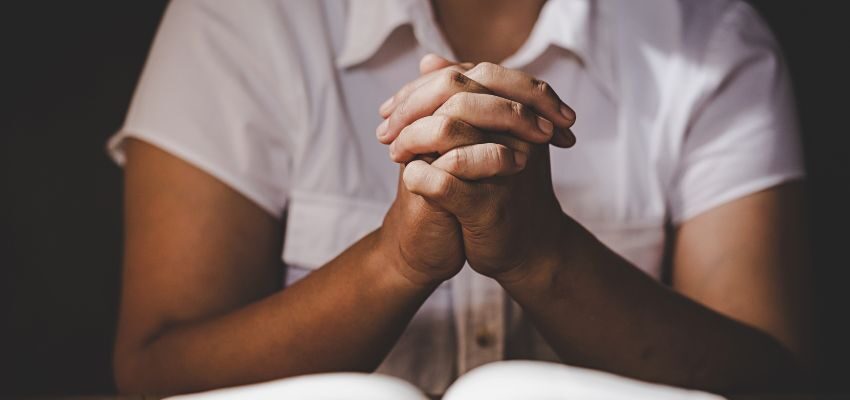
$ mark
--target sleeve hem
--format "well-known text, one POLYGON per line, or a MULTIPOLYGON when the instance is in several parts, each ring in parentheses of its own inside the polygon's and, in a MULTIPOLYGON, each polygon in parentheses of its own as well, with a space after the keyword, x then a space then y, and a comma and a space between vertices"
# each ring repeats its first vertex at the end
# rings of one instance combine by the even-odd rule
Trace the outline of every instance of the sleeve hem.
POLYGON ((106 150, 111 159, 122 168, 127 160, 123 149, 126 138, 134 138, 155 146, 175 156, 201 170, 230 187, 257 205, 276 219, 280 219, 285 205, 278 205, 270 196, 262 194, 262 190, 245 185, 245 180, 216 166, 204 159, 204 157, 166 139, 167 135, 159 134, 143 129, 132 129, 121 130, 109 139, 106 150))
POLYGON ((677 226, 698 215, 729 202, 733 201, 751 194, 777 186, 784 183, 801 180, 805 179, 805 173, 802 171, 794 171, 786 173, 770 175, 741 185, 736 186, 714 197, 708 201, 689 207, 685 207, 681 212, 672 216, 672 221, 673 225, 677 226))

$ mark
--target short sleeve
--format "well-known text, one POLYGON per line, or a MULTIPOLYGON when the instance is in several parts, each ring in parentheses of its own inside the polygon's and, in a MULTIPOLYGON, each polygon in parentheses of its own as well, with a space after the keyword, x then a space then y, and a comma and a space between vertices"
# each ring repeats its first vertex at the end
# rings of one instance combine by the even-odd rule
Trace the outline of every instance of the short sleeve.
POLYGON ((261 9, 266 2, 243 2, 227 0, 181 0, 170 2, 153 44, 122 129, 108 141, 108 152, 118 164, 125 162, 123 144, 128 137, 138 138, 178 157, 222 181, 276 217, 280 217, 285 207, 290 180, 291 131, 299 129, 298 90, 299 72, 287 51, 286 38, 272 36, 267 25, 270 16, 261 9))
POLYGON ((764 22, 750 6, 742 2, 736 2, 717 26, 699 68, 704 84, 700 100, 696 105, 683 141, 680 159, 670 195, 671 220, 676 224, 719 205, 788 181, 803 178, 804 172, 798 125, 789 75, 776 41, 764 22))

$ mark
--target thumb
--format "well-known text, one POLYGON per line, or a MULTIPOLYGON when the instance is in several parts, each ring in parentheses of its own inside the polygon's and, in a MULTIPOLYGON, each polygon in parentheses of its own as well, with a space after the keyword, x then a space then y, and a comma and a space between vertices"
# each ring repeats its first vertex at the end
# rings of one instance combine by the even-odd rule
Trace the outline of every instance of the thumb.
POLYGON ((433 166, 422 160, 414 160, 406 165, 402 174, 402 180, 405 187, 409 192, 420 196, 459 217, 468 212, 468 204, 472 203, 472 195, 467 184, 442 169, 433 166))

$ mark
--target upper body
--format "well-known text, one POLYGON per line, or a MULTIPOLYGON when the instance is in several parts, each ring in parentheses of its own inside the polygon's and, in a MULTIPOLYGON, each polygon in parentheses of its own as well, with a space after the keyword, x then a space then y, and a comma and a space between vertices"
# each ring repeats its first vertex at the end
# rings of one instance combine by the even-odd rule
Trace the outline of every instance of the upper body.
MULTIPOLYGON (((796 298, 772 287, 751 287, 755 274, 781 275, 771 263, 782 254, 760 259, 735 246, 742 241, 708 236, 747 228, 739 225, 722 229, 724 206, 745 204, 759 194, 803 177, 795 116, 787 73, 773 37, 752 9, 740 1, 628 0, 550 0, 543 5, 527 39, 500 63, 546 81, 579 116, 571 129, 579 140, 572 149, 551 149, 551 182, 562 210, 635 268, 720 313, 770 333, 791 348, 797 337, 785 329, 794 322, 777 317, 796 298), (741 271, 740 265, 754 260, 764 265, 741 271)), ((145 142, 186 163, 246 201, 240 202, 277 235, 261 239, 263 255, 278 251, 286 272, 279 282, 254 283, 261 278, 238 279, 242 293, 231 302, 186 313, 185 321, 219 315, 297 282, 382 225, 398 190, 399 166, 387 159, 387 147, 375 140, 379 104, 416 76, 419 59, 428 52, 461 61, 444 35, 429 1, 345 1, 293 2, 278 0, 243 2, 185 0, 172 3, 166 13, 123 129, 110 142, 111 154, 122 163, 129 137, 145 142)), ((486 362, 508 358, 559 359, 520 306, 496 281, 467 267, 438 286, 421 305, 378 370, 403 377, 436 394, 444 390, 457 375, 486 362)), ((253 251, 248 248, 236 251, 229 276, 240 273, 239 256, 253 251)), ((754 224, 757 235, 776 226, 776 221, 754 224)), ((194 260, 182 255, 163 254, 155 260, 194 260)), ((202 207, 209 202, 198 194, 191 207, 202 207)), ((203 292, 203 279, 195 279, 194 296, 203 292)), ((162 303, 192 299, 175 295, 162 303)), ((768 234, 752 240, 780 240, 768 234)))

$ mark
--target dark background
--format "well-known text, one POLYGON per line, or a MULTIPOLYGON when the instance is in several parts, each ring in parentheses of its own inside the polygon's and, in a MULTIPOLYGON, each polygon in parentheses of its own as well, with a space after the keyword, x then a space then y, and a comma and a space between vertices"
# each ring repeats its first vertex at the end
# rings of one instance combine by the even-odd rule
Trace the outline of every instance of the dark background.
MULTIPOLYGON (((104 141, 119 127, 166 1, 162 0, 95 2, 91 1, 21 2, 13 10, 3 7, 0 111, 0 284, 0 394, 88 394, 112 392, 110 356, 117 306, 121 245, 121 172, 104 154, 104 141)), ((847 128, 850 112, 844 75, 849 70, 841 60, 846 52, 847 24, 838 9, 842 2, 754 0, 783 44, 794 78, 803 125, 808 171, 809 207, 815 258, 819 363, 817 376, 820 390, 849 392, 850 330, 846 321, 850 315, 850 270, 845 251, 850 242, 846 229, 850 228, 850 192, 843 189, 850 183, 850 132, 847 128)))

